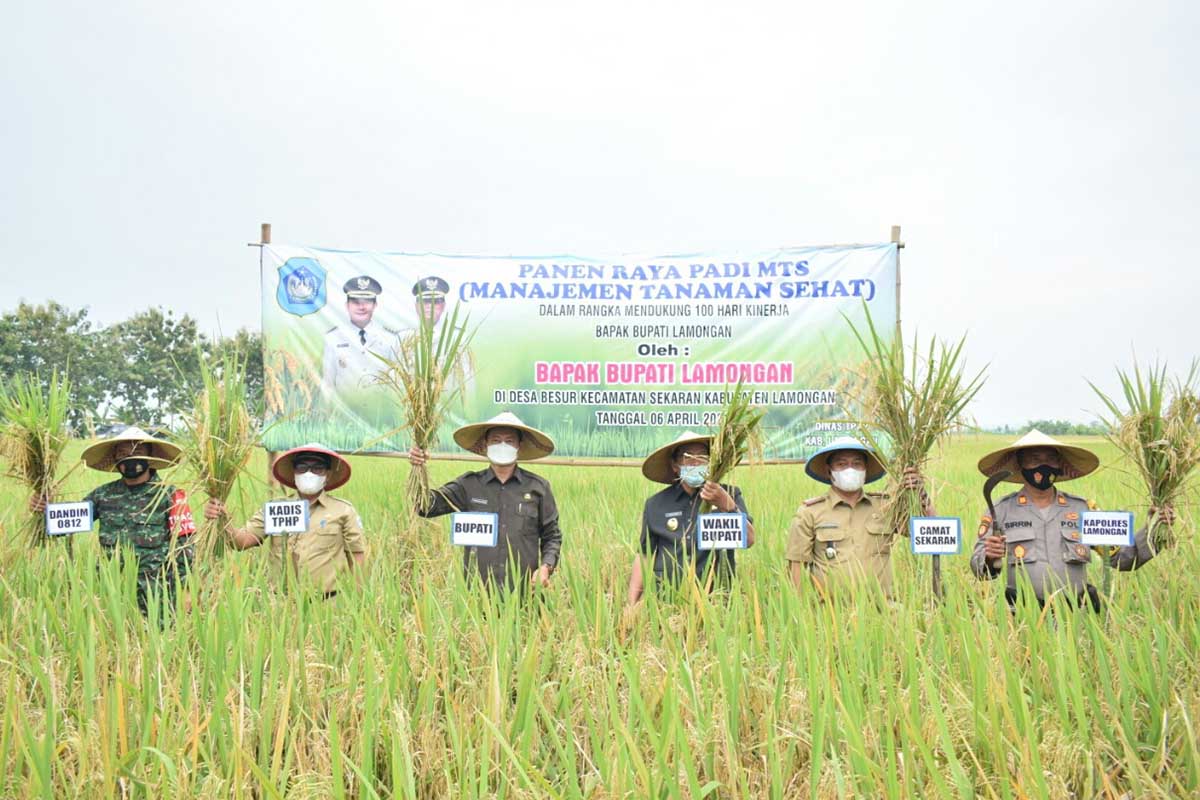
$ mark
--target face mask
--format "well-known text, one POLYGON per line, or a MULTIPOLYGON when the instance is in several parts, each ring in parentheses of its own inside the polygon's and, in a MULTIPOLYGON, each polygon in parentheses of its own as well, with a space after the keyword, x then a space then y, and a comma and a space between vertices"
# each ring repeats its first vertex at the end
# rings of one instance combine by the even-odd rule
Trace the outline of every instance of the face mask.
POLYGON ((319 475, 309 472, 299 473, 295 475, 295 484, 297 489, 301 494, 308 495, 317 495, 322 491, 326 484, 327 475, 319 475))
POLYGON ((845 492, 854 492, 859 490, 865 485, 866 471, 862 469, 852 468, 847 468, 839 470, 832 471, 831 476, 832 484, 838 489, 845 492))
POLYGON ((1041 464, 1033 468, 1022 468, 1022 474, 1025 480, 1029 485, 1039 490, 1049 490, 1054 484, 1056 477, 1062 474, 1062 470, 1045 464, 1041 464))
POLYGON ((518 449, 510 444, 504 443, 495 443, 487 446, 487 457, 491 463, 502 466, 514 463, 517 459, 518 449))
POLYGON ((126 459, 118 464, 118 470, 123 477, 129 479, 134 479, 142 475, 148 468, 148 462, 144 459, 126 459))
POLYGON ((691 488, 700 488, 708 478, 708 465, 685 465, 680 467, 680 481, 691 488))

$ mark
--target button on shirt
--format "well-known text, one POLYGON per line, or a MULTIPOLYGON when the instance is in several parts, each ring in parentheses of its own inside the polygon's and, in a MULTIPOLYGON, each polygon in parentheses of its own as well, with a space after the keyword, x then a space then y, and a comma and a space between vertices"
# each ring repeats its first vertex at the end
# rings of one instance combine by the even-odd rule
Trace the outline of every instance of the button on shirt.
POLYGON ((830 587, 867 577, 877 580, 885 594, 890 594, 892 583, 890 556, 893 532, 888 530, 883 511, 884 497, 864 492, 852 505, 831 489, 826 495, 806 502, 797 511, 791 523, 786 553, 787 561, 805 564, 821 586, 830 587))
MULTIPOLYGON (((650 497, 644 506, 640 544, 641 551, 653 560, 653 570, 657 580, 676 584, 694 562, 694 575, 704 580, 711 561, 719 581, 727 581, 736 568, 734 550, 698 550, 696 546, 697 521, 702 503, 699 493, 689 494, 680 482, 676 482, 650 497)), ((748 513, 740 490, 735 486, 722 485, 734 500, 737 510, 746 515, 749 523, 754 522, 748 513)))
MULTIPOLYGON (((301 580, 324 592, 334 591, 339 575, 350 570, 354 554, 364 553, 366 548, 361 517, 351 503, 322 492, 309 506, 309 524, 305 533, 274 535, 270 537, 270 555, 274 568, 271 573, 277 576, 282 568, 285 546, 293 571, 301 580)), ((246 529, 261 541, 265 539, 263 511, 261 509, 248 521, 246 529)))
POLYGON ((482 471, 466 473, 432 492, 432 506, 423 516, 434 517, 458 511, 467 512, 494 513, 498 515, 499 530, 495 547, 464 547, 464 570, 469 572, 474 559, 481 578, 488 582, 500 583, 508 579, 507 571, 510 553, 523 580, 543 564, 557 566, 561 544, 558 509, 548 481, 517 466, 507 482, 501 483, 491 466, 482 471))

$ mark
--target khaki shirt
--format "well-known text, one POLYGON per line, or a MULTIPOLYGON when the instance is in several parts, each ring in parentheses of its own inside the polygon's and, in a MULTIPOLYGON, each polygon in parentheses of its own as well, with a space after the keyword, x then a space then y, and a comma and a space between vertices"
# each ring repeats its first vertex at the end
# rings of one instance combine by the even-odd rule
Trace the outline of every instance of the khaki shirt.
POLYGON ((826 494, 806 501, 797 511, 790 526, 786 557, 789 562, 805 564, 816 581, 826 588, 849 584, 868 576, 878 581, 885 594, 890 594, 892 586, 890 558, 893 534, 888 528, 883 512, 884 499, 880 494, 864 493, 852 507, 831 488, 826 494))
MULTIPOLYGON (((1015 591, 1019 581, 1028 581, 1040 601, 1058 588, 1068 588, 1073 595, 1078 595, 1087 585, 1087 567, 1091 560, 1092 548, 1080 543, 1080 520, 1082 514, 1095 506, 1081 497, 1057 490, 1046 515, 1022 490, 1008 495, 995 504, 997 533, 1005 537, 1007 552, 1007 587, 1015 591)), ((1145 530, 1136 533, 1134 545, 1120 548, 1111 556, 1111 564, 1122 571, 1136 569, 1152 558, 1145 530)), ((985 516, 971 559, 971 570, 980 578, 995 578, 1001 573, 1001 565, 987 562, 984 553, 984 540, 989 532, 989 518, 985 516)))
MULTIPOLYGON (((292 564, 293 573, 306 583, 324 592, 334 591, 339 575, 350 569, 354 554, 364 553, 366 549, 361 518, 351 503, 323 492, 310 503, 308 530, 303 534, 270 536, 270 556, 274 567, 272 574, 278 576, 282 568, 285 545, 292 564)), ((256 536, 261 543, 267 537, 264 532, 264 516, 261 508, 247 523, 246 531, 256 536)))

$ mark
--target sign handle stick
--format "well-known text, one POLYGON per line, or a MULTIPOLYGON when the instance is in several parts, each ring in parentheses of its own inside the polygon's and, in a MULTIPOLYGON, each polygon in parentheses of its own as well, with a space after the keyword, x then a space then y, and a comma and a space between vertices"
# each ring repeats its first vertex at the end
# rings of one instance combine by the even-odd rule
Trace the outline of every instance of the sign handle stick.
POLYGON ((285 596, 288 592, 288 570, 290 554, 289 551, 289 541, 290 537, 286 532, 283 536, 282 580, 282 590, 285 596))

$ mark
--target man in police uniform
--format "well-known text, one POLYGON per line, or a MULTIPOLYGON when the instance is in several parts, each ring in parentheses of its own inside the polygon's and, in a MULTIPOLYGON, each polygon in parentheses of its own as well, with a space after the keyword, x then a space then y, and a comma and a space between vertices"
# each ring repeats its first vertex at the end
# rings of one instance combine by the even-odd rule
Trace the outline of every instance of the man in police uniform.
MULTIPOLYGON (((553 452, 554 444, 548 435, 525 424, 511 412, 504 412, 489 420, 464 426, 455 431, 454 440, 463 449, 487 457, 491 465, 482 470, 466 473, 431 492, 430 507, 421 515, 430 518, 454 512, 480 512, 497 514, 499 527, 496 547, 469 547, 464 550, 464 571, 469 577, 474 570, 487 587, 519 587, 532 578, 534 587, 547 588, 558 564, 562 538, 557 507, 549 481, 518 466, 518 462, 543 458, 553 452), (515 576, 508 573, 510 558, 518 571, 515 576)), ((415 466, 426 464, 428 454, 414 446, 409 451, 410 462, 415 466)))
MULTIPOLYGON (((886 470, 875 453, 853 438, 843 437, 813 454, 806 462, 805 471, 814 480, 830 485, 829 492, 805 501, 797 511, 791 523, 786 551, 792 582, 798 589, 811 582, 824 595, 836 587, 845 587, 866 579, 880 587, 886 596, 891 595, 892 577, 890 558, 893 535, 904 532, 889 530, 884 511, 885 498, 882 494, 865 492, 862 487, 883 477, 886 470)), ((933 511, 921 478, 915 470, 908 470, 903 477, 903 487, 920 491, 924 515, 932 515, 933 511)))
MULTIPOLYGON (((1087 449, 1064 444, 1034 429, 1013 444, 982 457, 977 466, 986 477, 1005 469, 1011 473, 1007 480, 1023 487, 995 504, 996 520, 984 515, 970 564, 977 578, 994 579, 1008 566, 1005 596, 1014 605, 1022 589, 1032 591, 1040 606, 1056 591, 1063 591, 1067 599, 1082 606, 1085 598, 1097 612, 1101 606, 1098 592, 1085 580, 1092 549, 1080 542, 1080 514, 1096 507, 1088 499, 1058 490, 1057 484, 1088 475, 1099 466, 1099 458, 1087 449)), ((1145 528, 1136 534, 1134 545, 1118 548, 1109 556, 1111 565, 1124 572, 1137 569, 1152 558, 1145 528)), ((1163 520, 1171 525, 1175 518, 1173 509, 1164 508, 1163 520)))
POLYGON ((644 589, 642 555, 646 556, 651 562, 657 585, 678 586, 684 576, 691 573, 705 585, 727 585, 735 571, 735 550, 700 550, 696 548, 696 526, 702 502, 711 504, 713 512, 746 514, 748 547, 754 545, 754 527, 740 490, 735 486, 718 484, 707 479, 711 436, 688 432, 651 453, 643 462, 642 473, 648 479, 668 486, 648 499, 644 505, 639 546, 641 551, 634 559, 627 597, 629 607, 641 600, 644 589))
MULTIPOLYGON (((351 476, 351 467, 343 457, 320 444, 309 444, 281 453, 273 462, 272 473, 280 484, 296 490, 298 496, 309 502, 309 520, 306 532, 298 535, 281 534, 271 537, 270 556, 274 566, 272 575, 282 572, 285 551, 289 557, 289 569, 303 585, 330 597, 337 593, 338 581, 342 576, 362 567, 367 553, 361 517, 350 502, 333 496, 329 492, 345 484, 351 476)), ((235 547, 242 550, 260 546, 266 539, 263 511, 261 507, 250 519, 244 529, 229 527, 228 532, 235 547)), ((205 507, 205 515, 209 520, 227 516, 227 508, 219 501, 211 498, 205 507)))
POLYGON ((377 376, 385 370, 385 366, 375 355, 396 358, 399 333, 372 320, 382 290, 380 283, 370 276, 364 275, 349 279, 342 288, 347 297, 348 320, 326 331, 323 356, 322 393, 327 400, 372 387, 377 376))
MULTIPOLYGON (((148 615, 151 596, 157 596, 161 610, 173 609, 178 587, 188 577, 193 557, 191 538, 196 529, 184 490, 163 483, 158 471, 174 466, 180 458, 181 449, 170 442, 153 437, 138 427, 127 427, 120 434, 100 441, 86 448, 81 457, 87 466, 98 471, 120 473, 120 479, 95 487, 83 500, 93 504, 93 520, 100 524, 99 542, 105 556, 121 558, 129 554, 137 571, 137 602, 142 614, 148 615)), ((30 507, 39 513, 45 509, 45 499, 32 497, 30 507)))

